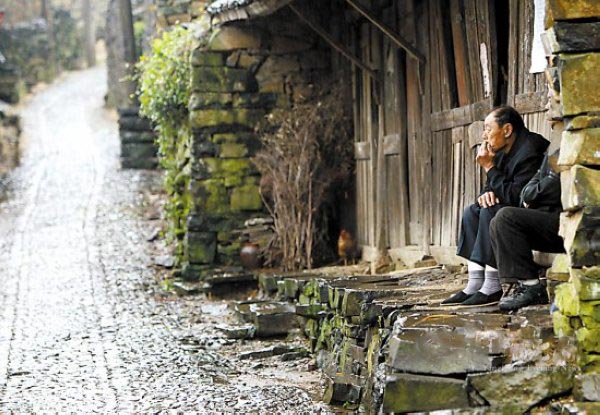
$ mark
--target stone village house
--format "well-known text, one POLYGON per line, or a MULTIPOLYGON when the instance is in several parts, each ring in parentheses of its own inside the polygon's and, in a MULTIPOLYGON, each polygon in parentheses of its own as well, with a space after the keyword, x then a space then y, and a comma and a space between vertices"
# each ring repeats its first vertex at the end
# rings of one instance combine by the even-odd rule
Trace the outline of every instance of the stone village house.
MULTIPOLYGON (((456 240, 462 209, 476 198, 484 178, 474 161, 475 146, 480 140, 483 118, 495 105, 510 104, 523 114, 526 125, 561 147, 561 164, 572 167, 562 174, 563 208, 561 231, 568 254, 556 257, 548 276, 556 290, 555 332, 576 337, 581 351, 579 364, 588 371, 600 370, 600 258, 600 169, 600 99, 597 92, 600 61, 600 3, 593 0, 506 0, 428 0, 344 0, 328 1, 250 0, 171 2, 159 1, 158 23, 165 26, 198 18, 211 19, 211 41, 194 51, 191 62, 193 93, 189 105, 192 130, 192 210, 187 222, 186 274, 194 279, 217 265, 235 261, 239 246, 233 232, 263 209, 258 192, 259 177, 250 160, 257 143, 252 129, 258 120, 274 108, 289 105, 318 77, 342 70, 353 97, 354 129, 354 152, 356 161, 355 230, 365 260, 376 261, 384 254, 411 266, 431 257, 438 263, 453 263, 456 240), (544 42, 535 42, 541 32, 544 42), (556 121, 552 130, 548 118, 556 121)), ((351 380, 337 381, 332 379, 330 398, 340 392, 339 385, 353 384, 351 380)), ((390 400, 383 409, 399 410, 390 400)))

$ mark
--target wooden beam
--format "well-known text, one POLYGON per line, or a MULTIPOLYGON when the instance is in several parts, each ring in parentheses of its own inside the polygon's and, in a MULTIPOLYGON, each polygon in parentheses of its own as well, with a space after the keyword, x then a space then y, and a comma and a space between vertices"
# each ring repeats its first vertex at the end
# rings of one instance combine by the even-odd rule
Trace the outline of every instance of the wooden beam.
POLYGON ((334 49, 340 53, 361 69, 370 75, 373 79, 378 80, 376 73, 372 68, 368 66, 332 38, 325 30, 305 16, 297 7, 292 4, 288 6, 296 15, 302 21, 321 37, 334 49))
POLYGON ((397 46, 403 49, 411 56, 420 62, 425 63, 425 56, 420 52, 401 36, 377 18, 369 11, 359 4, 354 0, 346 0, 346 2, 362 15, 393 41, 397 46))

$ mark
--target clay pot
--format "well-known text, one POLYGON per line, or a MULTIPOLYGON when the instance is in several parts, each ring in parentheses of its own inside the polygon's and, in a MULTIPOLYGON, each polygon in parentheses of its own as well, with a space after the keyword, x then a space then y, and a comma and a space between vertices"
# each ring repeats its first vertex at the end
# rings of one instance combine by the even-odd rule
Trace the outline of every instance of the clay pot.
POLYGON ((240 253, 240 257, 241 263, 243 267, 250 270, 259 268, 263 264, 260 255, 260 248, 258 244, 250 242, 243 243, 240 253))

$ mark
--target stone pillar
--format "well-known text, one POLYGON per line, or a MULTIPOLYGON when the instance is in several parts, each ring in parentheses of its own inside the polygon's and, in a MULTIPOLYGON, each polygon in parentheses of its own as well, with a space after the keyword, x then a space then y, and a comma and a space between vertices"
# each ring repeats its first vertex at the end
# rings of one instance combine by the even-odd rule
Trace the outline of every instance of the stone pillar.
MULTIPOLYGON (((556 96, 554 111, 559 111, 564 121, 559 164, 565 168, 561 175, 563 213, 561 217, 560 233, 565 242, 566 256, 558 257, 548 277, 567 281, 555 288, 555 303, 558 308, 553 314, 556 334, 560 336, 572 336, 576 337, 579 353, 579 362, 584 372, 600 372, 600 169, 600 96, 597 92, 597 86, 600 81, 598 69, 600 65, 600 41, 597 34, 600 29, 600 3, 595 0, 581 0, 576 2, 564 0, 547 0, 546 36, 552 53, 550 69, 546 73, 556 96)), ((585 400, 598 400, 598 393, 579 397, 585 400)))

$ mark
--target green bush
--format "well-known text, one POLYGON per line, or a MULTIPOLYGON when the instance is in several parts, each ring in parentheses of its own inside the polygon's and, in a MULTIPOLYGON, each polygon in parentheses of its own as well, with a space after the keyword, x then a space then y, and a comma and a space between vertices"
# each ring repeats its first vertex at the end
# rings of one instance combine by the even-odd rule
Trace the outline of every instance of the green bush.
POLYGON ((190 180, 190 148, 191 132, 189 121, 188 103, 190 96, 190 57, 192 42, 192 36, 189 31, 182 27, 178 27, 164 33, 152 42, 151 54, 142 56, 137 66, 138 90, 141 114, 151 120, 156 127, 158 135, 159 158, 161 165, 166 171, 165 186, 169 197, 166 207, 166 213, 169 224, 168 237, 177 242, 176 252, 180 260, 183 253, 183 237, 186 231, 186 221, 190 206, 189 184, 190 180))

